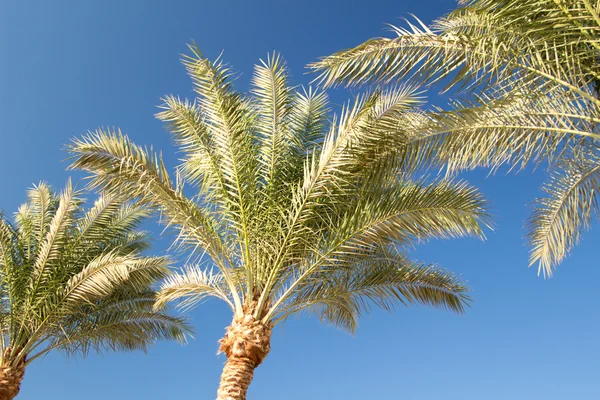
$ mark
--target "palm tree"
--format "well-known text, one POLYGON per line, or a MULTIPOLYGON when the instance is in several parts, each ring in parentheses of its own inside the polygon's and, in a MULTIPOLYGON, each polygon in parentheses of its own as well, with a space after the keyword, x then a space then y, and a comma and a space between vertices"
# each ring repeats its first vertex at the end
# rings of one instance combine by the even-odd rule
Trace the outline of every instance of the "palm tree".
POLYGON ((531 249, 530 266, 539 262, 539 270, 548 276, 580 239, 582 231, 590 225, 593 215, 598 212, 598 196, 600 185, 600 95, 600 69, 598 61, 600 46, 600 0, 475 0, 460 2, 462 7, 435 21, 431 29, 421 23, 409 24, 407 28, 394 28, 397 37, 372 39, 352 49, 342 51, 322 59, 311 66, 325 86, 340 84, 358 85, 369 83, 380 85, 406 78, 429 84, 445 80, 445 90, 461 88, 464 100, 454 102, 451 112, 431 112, 422 132, 428 132, 412 143, 413 151, 428 160, 435 158, 452 172, 483 166, 495 168, 505 164, 519 168, 549 160, 550 177, 543 187, 548 197, 537 199, 528 225, 531 249))
POLYGON ((146 234, 135 228, 148 214, 148 210, 116 196, 101 196, 89 210, 84 211, 80 193, 73 190, 70 181, 60 195, 54 194, 46 183, 42 183, 28 191, 28 202, 22 205, 15 215, 13 224, 0 215, 0 284, 1 302, 0 325, 2 334, 0 339, 0 400, 11 400, 18 394, 26 367, 33 361, 55 349, 71 354, 86 354, 90 351, 145 349, 157 339, 173 339, 182 342, 188 329, 182 320, 153 309, 156 292, 149 286, 168 274, 168 260, 163 257, 148 257, 140 254, 148 245, 146 234))
POLYGON ((211 260, 199 258, 162 284, 157 306, 178 299, 185 309, 213 296, 231 306, 234 318, 219 346, 227 358, 218 392, 218 399, 245 399, 255 369, 269 353, 272 328, 293 314, 305 311, 316 313, 321 320, 353 332, 360 316, 374 306, 390 309, 395 304, 419 303, 461 312, 469 300, 466 287, 455 275, 434 266, 409 260, 400 250, 417 242, 435 238, 482 235, 480 224, 486 217, 482 196, 464 183, 416 179, 408 169, 399 170, 399 160, 405 158, 403 143, 413 134, 412 124, 423 117, 417 107, 420 101, 413 89, 394 88, 362 96, 329 121, 326 95, 310 90, 302 92, 288 87, 286 65, 276 53, 255 68, 250 96, 235 92, 230 83, 231 72, 221 61, 211 62, 193 45, 191 54, 183 59, 198 97, 192 102, 168 95, 157 118, 165 122, 184 156, 172 181, 159 154, 135 144, 118 131, 99 130, 73 142, 70 148, 74 158, 73 167, 92 172, 91 185, 112 192, 125 192, 159 209, 165 224, 178 228, 177 244, 211 260), (190 198, 184 193, 183 182, 191 183, 190 198))

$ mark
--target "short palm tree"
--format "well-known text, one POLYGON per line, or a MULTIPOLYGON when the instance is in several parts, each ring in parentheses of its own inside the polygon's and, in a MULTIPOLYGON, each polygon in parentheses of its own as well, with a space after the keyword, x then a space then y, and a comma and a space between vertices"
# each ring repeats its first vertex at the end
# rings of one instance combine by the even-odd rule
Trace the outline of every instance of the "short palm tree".
POLYGON ((18 394, 25 369, 30 363, 54 349, 62 350, 69 354, 85 354, 91 351, 144 349, 158 339, 184 340, 187 329, 182 320, 154 310, 155 293, 150 286, 169 272, 167 258, 142 256, 140 252, 148 246, 146 234, 135 229, 150 211, 114 196, 101 196, 90 209, 84 212, 80 194, 73 190, 70 183, 60 195, 55 194, 43 182, 29 191, 27 203, 23 204, 15 215, 14 225, 4 217, 0 217, 0 282, 1 304, 0 325, 2 334, 0 342, 0 400, 11 400, 18 394))
POLYGON ((501 165, 523 166, 530 162, 550 161, 551 172, 549 181, 543 187, 548 197, 538 199, 529 223, 529 233, 531 245, 531 264, 537 263, 544 274, 551 275, 553 267, 560 263, 578 241, 598 210, 598 195, 600 187, 600 95, 600 69, 598 61, 600 46, 600 0, 463 0, 457 10, 436 21, 431 29, 420 23, 405 28, 394 28, 398 37, 373 39, 354 48, 331 55, 312 65, 326 86, 338 84, 385 84, 404 78, 431 83, 446 79, 446 90, 459 87, 467 92, 466 100, 455 102, 451 112, 432 112, 422 131, 427 133, 413 142, 414 153, 424 152, 428 161, 434 158, 454 171, 482 166, 497 168, 501 165))
POLYGON ((74 141, 70 149, 75 160, 72 166, 92 172, 91 185, 113 192, 125 192, 161 210, 166 225, 178 227, 178 243, 210 258, 211 263, 199 261, 166 280, 160 291, 158 306, 179 298, 181 306, 190 307, 210 296, 223 300, 232 308, 233 320, 219 346, 227 358, 218 392, 218 399, 245 399, 255 369, 269 353, 272 328, 293 314, 304 311, 316 313, 321 320, 354 331, 359 316, 374 306, 390 309, 394 304, 420 303, 461 312, 468 300, 464 283, 450 273, 439 268, 410 260, 399 251, 404 247, 431 238, 482 235, 480 224, 486 217, 483 198, 465 183, 412 181, 409 172, 398 168, 405 157, 403 145, 413 134, 412 125, 423 117, 416 107, 420 103, 413 90, 396 88, 359 98, 329 122, 326 96, 313 91, 300 92, 288 87, 286 67, 277 54, 256 67, 250 96, 243 96, 232 89, 229 70, 221 63, 207 60, 194 45, 191 55, 183 58, 198 98, 191 102, 167 96, 158 118, 166 123, 184 156, 173 181, 158 154, 136 145, 119 132, 101 130, 74 141), (195 187, 187 198, 182 184, 185 180, 195 187))

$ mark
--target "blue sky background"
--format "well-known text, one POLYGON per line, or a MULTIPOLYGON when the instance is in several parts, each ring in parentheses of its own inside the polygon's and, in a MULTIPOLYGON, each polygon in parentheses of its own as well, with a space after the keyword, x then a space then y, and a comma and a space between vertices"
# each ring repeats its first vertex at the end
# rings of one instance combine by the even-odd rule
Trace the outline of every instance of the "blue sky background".
MULTIPOLYGON (((323 400, 327 399, 494 400, 588 400, 600 398, 600 324, 598 316, 600 271, 595 250, 600 238, 600 228, 590 233, 550 281, 537 277, 535 269, 528 269, 523 224, 528 212, 527 205, 537 194, 544 173, 500 174, 487 178, 483 170, 464 175, 492 200, 496 231, 488 233, 488 241, 460 240, 432 242, 416 249, 415 256, 444 266, 460 274, 470 283, 475 304, 462 316, 423 307, 397 309, 394 313, 375 312, 363 320, 354 338, 304 315, 275 330, 271 354, 257 370, 249 395, 249 399, 323 400)), ((53 1, 3 0, 0 7, 0 208, 11 214, 25 198, 25 189, 42 179, 61 189, 69 174, 80 180, 81 174, 66 171, 64 146, 70 138, 100 126, 119 126, 137 142, 163 149, 167 163, 174 167, 177 156, 161 124, 152 117, 163 94, 191 95, 190 82, 178 60, 188 41, 195 40, 207 55, 214 58, 224 49, 224 57, 241 74, 236 87, 246 90, 254 63, 274 49, 284 53, 296 84, 308 84, 304 65, 324 55, 386 33, 384 23, 399 23, 412 12, 426 22, 453 9, 454 0, 387 1, 381 0, 315 1, 218 0, 210 1, 53 1)), ((224 357, 216 355, 217 343, 231 317, 226 306, 211 301, 190 313, 197 337, 185 347, 163 342, 147 353, 92 355, 86 359, 66 359, 59 352, 35 363, 27 371, 19 399, 95 400, 100 399, 214 399, 224 357)), ((165 251, 169 241, 157 238, 156 251, 165 251)), ((344 92, 337 92, 333 100, 344 100, 344 92)))

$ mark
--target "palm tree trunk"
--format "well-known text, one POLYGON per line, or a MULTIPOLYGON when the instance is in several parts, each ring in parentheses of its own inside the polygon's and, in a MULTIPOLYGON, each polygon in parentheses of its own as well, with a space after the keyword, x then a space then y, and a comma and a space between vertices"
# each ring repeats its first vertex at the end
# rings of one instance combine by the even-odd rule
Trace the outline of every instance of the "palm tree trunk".
POLYGON ((272 328, 270 324, 264 324, 259 321, 255 321, 252 315, 247 315, 242 318, 236 317, 227 329, 225 337, 221 339, 219 352, 224 352, 227 358, 221 377, 217 400, 245 400, 247 391, 253 377, 255 368, 264 360, 270 349, 270 340, 272 328))
POLYGON ((254 362, 248 358, 241 357, 229 357, 226 362, 221 377, 220 386, 218 392, 217 400, 245 400, 247 391, 254 374, 254 370, 256 366, 254 362))
POLYGON ((4 360, 7 365, 0 366, 0 400, 12 400, 17 396, 20 390, 20 386, 25 372, 25 360, 21 361, 17 366, 13 366, 8 363, 10 360, 4 360))

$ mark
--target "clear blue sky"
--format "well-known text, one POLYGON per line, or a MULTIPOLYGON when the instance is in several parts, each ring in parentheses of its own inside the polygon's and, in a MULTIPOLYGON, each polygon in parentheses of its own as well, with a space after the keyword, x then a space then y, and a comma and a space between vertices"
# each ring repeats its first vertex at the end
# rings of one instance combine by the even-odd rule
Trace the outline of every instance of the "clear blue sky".
MULTIPOLYGON (((489 177, 480 171, 465 175, 491 199, 497 228, 488 234, 488 241, 462 240, 432 242, 415 250, 416 256, 442 265, 462 275, 470 283, 475 304, 462 316, 422 307, 398 309, 393 313, 376 312, 364 319, 355 337, 319 323, 315 318, 301 317, 275 329, 271 354, 258 369, 248 397, 252 400, 398 399, 421 400, 590 400, 600 398, 600 321, 598 317, 600 273, 595 245, 600 243, 600 227, 586 235, 583 242, 550 280, 538 278, 534 269, 527 269, 527 254, 522 227, 528 211, 525 205, 536 196, 543 173, 489 177)), ((224 49, 224 56, 241 74, 237 87, 246 90, 253 63, 274 49, 282 52, 292 70, 294 83, 308 83, 303 66, 315 58, 386 33, 384 23, 396 23, 413 12, 426 22, 454 8, 454 0, 387 1, 377 0, 318 1, 215 0, 211 1, 53 1, 3 0, 0 5, 0 208, 10 213, 24 200, 25 189, 42 179, 60 189, 68 177, 63 146, 72 137, 99 126, 119 126, 138 142, 163 149, 168 163, 175 166, 176 156, 162 125, 153 118, 160 96, 170 93, 191 97, 190 83, 178 59, 188 41, 195 40, 207 55, 214 58, 224 49)), ((224 305, 208 302, 190 314, 197 336, 185 347, 163 342, 147 353, 108 354, 68 360, 57 352, 34 364, 27 371, 19 399, 95 400, 100 399, 214 399, 224 358, 216 355, 217 343, 231 317, 224 305)), ((164 252, 168 241, 157 239, 156 251, 164 252)))

